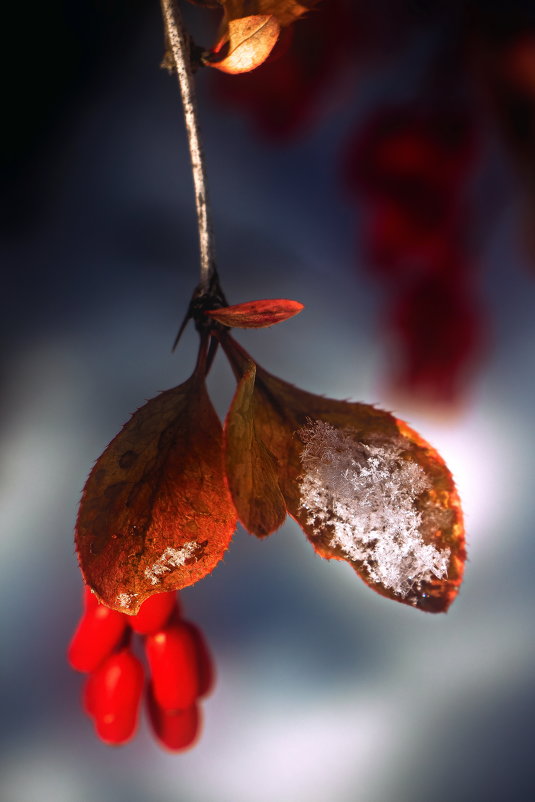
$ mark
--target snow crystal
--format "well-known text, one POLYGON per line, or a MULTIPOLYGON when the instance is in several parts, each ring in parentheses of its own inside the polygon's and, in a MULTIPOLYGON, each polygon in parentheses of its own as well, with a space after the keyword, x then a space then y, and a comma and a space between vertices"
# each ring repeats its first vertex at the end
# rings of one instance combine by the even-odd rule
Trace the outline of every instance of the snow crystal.
POLYGON ((182 566, 193 556, 196 549, 198 549, 198 543, 195 541, 185 542, 181 549, 176 549, 168 546, 163 553, 153 565, 145 569, 145 576, 150 579, 152 584, 158 584, 161 580, 162 576, 174 569, 182 566))
POLYGON ((301 457, 304 473, 300 478, 301 508, 308 512, 307 522, 312 528, 315 535, 323 534, 326 527, 331 536, 330 545, 339 548, 349 559, 363 563, 371 580, 404 598, 422 583, 447 576, 450 549, 441 550, 424 542, 421 533, 422 515, 414 503, 431 486, 421 466, 402 457, 402 441, 373 438, 366 442, 356 440, 354 431, 339 429, 323 421, 314 421, 297 431, 304 444, 301 457))
POLYGON ((124 592, 117 595, 117 602, 123 607, 127 608, 131 606, 133 602, 134 598, 139 595, 135 593, 130 594, 124 592))

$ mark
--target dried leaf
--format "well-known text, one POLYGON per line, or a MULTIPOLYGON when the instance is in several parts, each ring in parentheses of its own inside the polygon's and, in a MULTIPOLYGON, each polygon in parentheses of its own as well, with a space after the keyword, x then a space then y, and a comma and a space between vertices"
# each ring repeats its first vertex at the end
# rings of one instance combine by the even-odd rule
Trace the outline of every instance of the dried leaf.
POLYGON ((301 312, 304 306, 296 301, 284 299, 270 299, 253 301, 208 311, 205 313, 225 326, 244 328, 261 328, 268 327, 288 319, 301 312))
POLYGON ((205 64, 226 73, 233 74, 238 74, 250 71, 259 66, 267 59, 277 40, 280 32, 280 27, 275 17, 271 15, 255 15, 229 20, 213 54, 204 60, 205 64))
POLYGON ((235 19, 252 15, 273 15, 276 19, 281 27, 292 23, 301 16, 310 10, 320 0, 302 0, 302 2, 296 2, 296 0, 220 0, 222 6, 224 7, 226 19, 235 19))
POLYGON ((225 423, 225 453, 227 476, 231 493, 240 521, 249 532, 261 537, 269 534, 281 526, 286 516, 286 504, 278 485, 276 470, 276 461, 263 441, 256 436, 254 421, 254 392, 256 368, 255 363, 251 361, 246 367, 240 380, 225 423))
MULTIPOLYGON (((465 557, 463 525, 459 499, 450 473, 438 453, 405 424, 390 414, 365 404, 333 400, 305 392, 273 376, 257 366, 253 396, 254 412, 254 431, 257 439, 267 445, 277 462, 277 479, 289 512, 301 526, 319 555, 349 562, 365 582, 382 595, 429 612, 445 611, 456 595, 461 582, 465 557)), ((238 377, 243 377, 249 370, 250 358, 232 338, 226 337, 221 342, 238 377)))
POLYGON ((278 39, 281 27, 289 25, 313 7, 319 0, 306 0, 299 2, 292 0, 219 0, 224 10, 224 14, 218 35, 217 44, 212 53, 204 58, 204 63, 225 73, 236 74, 248 72, 258 67, 267 59, 278 39))
POLYGON ((109 607, 130 614, 136 613, 144 600, 155 593, 179 589, 192 584, 211 572, 224 555, 236 526, 236 515, 224 476, 221 425, 208 397, 203 377, 195 373, 184 384, 162 393, 139 409, 110 444, 95 464, 84 489, 76 527, 76 541, 82 573, 101 601, 109 607))

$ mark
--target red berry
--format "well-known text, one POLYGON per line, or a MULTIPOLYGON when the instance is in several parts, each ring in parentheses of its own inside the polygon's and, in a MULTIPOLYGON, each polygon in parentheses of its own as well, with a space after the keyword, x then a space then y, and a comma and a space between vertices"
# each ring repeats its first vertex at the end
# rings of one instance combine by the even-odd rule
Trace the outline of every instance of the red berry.
POLYGON ((83 596, 83 604, 84 612, 97 606, 99 602, 97 597, 88 585, 84 585, 83 596))
POLYGON ((175 591, 163 593, 155 594, 144 601, 137 614, 128 618, 128 622, 132 629, 139 634, 146 635, 156 632, 164 627, 177 605, 177 596, 175 591))
POLYGON ((95 685, 94 680, 95 674, 93 673, 89 675, 84 683, 82 690, 82 695, 81 700, 83 709, 86 714, 92 718, 95 714, 95 685))
POLYGON ((171 624, 156 633, 149 635, 146 640, 146 652, 152 677, 155 699, 164 710, 184 710, 192 706, 198 697, 200 681, 198 665, 198 655, 196 641, 189 626, 181 622, 171 624))
POLYGON ((95 604, 86 596, 87 601, 85 611, 69 645, 67 655, 71 667, 78 671, 85 672, 91 672, 110 654, 120 641, 126 629, 126 619, 124 615, 101 604, 95 604))
POLYGON ((134 735, 137 724, 139 708, 144 682, 144 674, 141 661, 127 648, 108 657, 88 680, 86 701, 88 712, 94 717, 97 734, 106 743, 119 745, 126 742, 134 735))
POLYGON ((159 706, 155 698, 152 686, 149 686, 147 694, 147 704, 149 719, 156 738, 166 748, 175 751, 184 750, 193 746, 197 739, 200 727, 200 712, 197 704, 193 705, 184 710, 168 711, 159 706))
POLYGON ((190 622, 183 622, 186 627, 188 627, 194 640, 197 654, 199 683, 198 696, 200 698, 207 696, 213 689, 215 682, 215 669, 212 657, 206 641, 202 632, 196 625, 190 622))

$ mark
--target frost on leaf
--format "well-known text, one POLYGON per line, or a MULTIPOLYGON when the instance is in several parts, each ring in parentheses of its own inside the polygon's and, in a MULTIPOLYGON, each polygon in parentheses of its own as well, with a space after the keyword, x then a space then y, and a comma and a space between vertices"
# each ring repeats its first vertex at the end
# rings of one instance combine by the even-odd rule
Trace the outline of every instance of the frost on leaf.
POLYGON ((424 542, 421 531, 424 514, 417 505, 424 492, 430 489, 430 483, 421 466, 404 458, 400 443, 377 440, 366 443, 355 438, 350 431, 341 430, 323 421, 312 421, 298 432, 304 444, 301 456, 303 474, 300 481, 301 506, 314 533, 321 535, 326 526, 332 533, 329 546, 340 549, 352 562, 360 563, 371 581, 380 585, 403 598, 434 578, 441 579, 447 576, 450 548, 439 550, 434 545, 424 542))
POLYGON ((137 594, 125 593, 123 592, 118 594, 117 598, 117 602, 119 606, 122 611, 128 610, 133 607, 136 603, 135 599, 136 599, 137 594))
MULTIPOLYGON (((465 556, 463 523, 460 503, 452 477, 440 455, 412 429, 389 413, 369 405, 329 399, 306 392, 272 375, 257 365, 254 385, 249 384, 251 418, 248 425, 258 445, 269 452, 275 471, 270 483, 282 493, 288 513, 297 521, 320 557, 348 561, 365 582, 382 595, 429 612, 445 612, 455 597, 462 580, 465 556), (311 420, 330 427, 331 439, 355 461, 354 476, 346 460, 345 468, 338 473, 333 466, 333 482, 323 495, 318 480, 314 495, 303 505, 304 461, 310 460, 318 443, 311 420), (351 533, 347 518, 352 482, 357 483, 357 475, 361 475, 360 495, 370 506, 360 519, 361 534, 351 533), (387 514, 395 506, 400 517, 388 535, 374 542, 370 534, 385 523, 387 514), (374 486, 380 475, 382 479, 383 505, 379 514, 379 488, 374 486), (395 526, 404 527, 406 543, 395 526), (364 542, 367 538, 369 550, 364 554, 364 542)), ((251 358, 228 334, 220 341, 240 382, 251 370, 251 358)), ((233 495, 243 521, 237 498, 241 489, 248 496, 243 477, 235 471, 233 495)), ((245 476, 249 487, 255 484, 255 466, 251 462, 245 476)), ((312 492, 313 478, 308 478, 308 489, 312 492)), ((322 468, 327 474, 330 469, 327 464, 322 468)))
POLYGON ((109 607, 130 614, 135 614, 145 599, 154 593, 177 590, 192 584, 211 572, 224 555, 236 526, 236 514, 224 475, 221 424, 210 402, 202 376, 196 373, 184 384, 162 393, 139 409, 98 459, 85 485, 76 526, 76 543, 81 569, 85 580, 101 601, 109 607))
POLYGON ((146 568, 144 573, 153 585, 159 584, 163 576, 174 568, 178 568, 185 565, 188 560, 195 560, 195 552, 199 549, 199 545, 196 541, 187 542, 179 549, 171 547, 167 547, 160 557, 156 561, 153 565, 146 568))

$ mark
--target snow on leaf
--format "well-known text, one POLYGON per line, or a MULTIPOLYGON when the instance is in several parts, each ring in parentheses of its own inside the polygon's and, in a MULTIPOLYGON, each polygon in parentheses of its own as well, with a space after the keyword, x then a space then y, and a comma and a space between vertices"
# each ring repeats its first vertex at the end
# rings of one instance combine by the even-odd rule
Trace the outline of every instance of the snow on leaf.
MULTIPOLYGON (((440 455, 412 429, 389 413, 369 405, 329 399, 303 391, 272 375, 257 365, 252 401, 255 437, 268 448, 275 461, 277 482, 289 513, 297 521, 320 557, 347 561, 367 584, 382 595, 429 612, 445 612, 455 597, 462 580, 465 556, 463 519, 459 500, 452 477, 440 455), (398 493, 398 502, 403 501, 400 522, 374 546, 370 537, 370 552, 363 554, 361 541, 370 535, 373 520, 378 526, 387 522, 370 515, 365 533, 349 532, 350 527, 342 528, 340 519, 345 500, 337 497, 336 489, 344 488, 346 503, 349 490, 345 483, 357 482, 346 464, 331 494, 326 493, 311 512, 312 501, 303 503, 304 460, 315 442, 310 433, 311 421, 327 424, 335 431, 337 447, 348 452, 350 441, 354 450, 354 459, 364 473, 376 470, 376 475, 383 474, 383 512, 394 505, 392 494, 398 493), (404 544, 399 530, 404 527, 407 538, 404 544)), ((227 334, 220 340, 236 375, 240 380, 250 368, 251 357, 227 334)), ((365 497, 368 504, 378 503, 379 487, 365 497)), ((332 456, 327 448, 323 452, 327 463, 332 456)))
POLYGON ((353 437, 351 431, 341 430, 323 421, 313 421, 298 432, 304 444, 301 458, 304 472, 300 480, 301 507, 306 511, 311 528, 319 534, 326 524, 332 528, 331 546, 338 547, 353 561, 359 561, 366 567, 370 579, 404 598, 416 587, 435 578, 442 579, 447 575, 450 552, 449 547, 442 550, 424 542, 421 534, 422 514, 415 503, 422 493, 430 488, 430 483, 421 466, 403 458, 401 446, 397 442, 381 441, 366 443, 353 437))
POLYGON ((124 593, 119 593, 117 597, 117 601, 123 611, 132 607, 133 603, 134 605, 137 594, 126 593, 122 592, 124 593))
POLYGON ((152 566, 147 567, 144 572, 146 577, 150 580, 153 585, 160 583, 163 576, 174 569, 185 565, 188 560, 195 559, 195 553, 199 548, 199 544, 195 541, 186 542, 180 549, 168 547, 165 550, 152 566))

